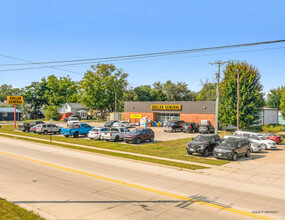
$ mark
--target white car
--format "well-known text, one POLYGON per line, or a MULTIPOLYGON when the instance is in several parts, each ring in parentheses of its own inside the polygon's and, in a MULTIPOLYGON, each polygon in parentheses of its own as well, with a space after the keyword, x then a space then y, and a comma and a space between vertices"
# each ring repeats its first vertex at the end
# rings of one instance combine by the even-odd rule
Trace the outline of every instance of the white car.
POLYGON ((108 131, 110 131, 110 128, 106 127, 97 127, 93 128, 93 129, 89 131, 88 136, 91 140, 100 140, 101 138, 102 133, 108 131))
MULTIPOLYGON (((251 152, 260 152, 262 151, 262 147, 258 144, 253 142, 250 138, 246 138, 247 139, 248 139, 251 145, 250 148, 251 146, 251 152)), ((241 136, 231 135, 226 135, 222 138, 227 139, 232 137, 235 138, 237 137, 244 138, 246 137, 241 136)))
POLYGON ((250 132, 241 131, 237 131, 232 135, 237 136, 241 136, 249 138, 252 142, 258 144, 263 149, 276 149, 276 143, 273 141, 268 139, 263 135, 258 133, 250 132))
POLYGON ((67 126, 68 126, 75 123, 80 123, 80 120, 76 117, 69 117, 67 121, 67 126))
POLYGON ((131 128, 132 126, 132 124, 124 121, 118 121, 120 122, 116 122, 111 126, 114 127, 120 127, 131 128))

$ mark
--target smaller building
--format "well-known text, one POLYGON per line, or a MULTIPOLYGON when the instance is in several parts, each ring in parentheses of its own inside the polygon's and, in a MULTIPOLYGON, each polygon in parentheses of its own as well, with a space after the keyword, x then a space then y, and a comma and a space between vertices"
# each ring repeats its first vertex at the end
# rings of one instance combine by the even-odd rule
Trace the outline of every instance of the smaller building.
MULTIPOLYGON (((12 107, 0 107, 0 121, 13 121, 14 119, 14 108, 12 107)), ((16 111, 16 120, 20 120, 20 118, 21 110, 20 112, 17 108, 16 111)))
POLYGON ((265 125, 274 124, 278 124, 278 111, 277 109, 264 107, 263 109, 262 107, 262 110, 260 114, 261 123, 257 125, 265 125))
POLYGON ((82 119, 87 119, 88 117, 88 112, 89 108, 87 108, 83 107, 81 103, 67 103, 63 104, 59 111, 60 114, 62 114, 62 116, 61 120, 72 115, 77 115, 81 116, 82 119))

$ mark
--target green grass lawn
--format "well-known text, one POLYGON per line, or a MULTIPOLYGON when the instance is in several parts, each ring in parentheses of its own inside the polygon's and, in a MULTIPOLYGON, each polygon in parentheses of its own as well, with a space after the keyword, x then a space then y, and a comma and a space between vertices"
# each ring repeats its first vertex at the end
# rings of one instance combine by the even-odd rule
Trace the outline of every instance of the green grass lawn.
POLYGON ((28 211, 16 205, 5 200, 0 198, 0 219, 15 220, 45 220, 42 218, 30 211, 28 211))
MULTIPOLYGON (((190 138, 182 139, 162 142, 154 143, 150 143, 138 145, 134 145, 118 143, 101 141, 93 141, 88 139, 76 138, 66 138, 62 136, 53 136, 52 139, 53 140, 64 142, 96 147, 104 149, 110 149, 128 152, 136 153, 167 158, 176 159, 192 162, 195 162, 204 164, 217 165, 222 165, 230 162, 225 160, 220 160, 205 158, 201 156, 191 156, 187 155, 186 151, 186 147, 187 143, 192 139, 190 138)), ((37 134, 14 131, 12 125, 4 125, 0 130, 2 132, 30 137, 35 137, 49 140, 50 136, 40 135, 37 134)))

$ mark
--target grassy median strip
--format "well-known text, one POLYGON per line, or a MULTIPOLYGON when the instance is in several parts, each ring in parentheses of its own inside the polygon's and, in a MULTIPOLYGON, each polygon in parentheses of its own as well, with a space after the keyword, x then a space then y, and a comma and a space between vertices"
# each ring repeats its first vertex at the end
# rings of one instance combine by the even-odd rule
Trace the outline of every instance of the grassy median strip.
POLYGON ((45 220, 42 218, 30 211, 28 211, 12 203, 0 198, 0 219, 7 219, 19 220, 23 219, 32 220, 45 220))
POLYGON ((210 167, 203 166, 190 164, 164 160, 152 158, 138 156, 126 154, 123 154, 114 152, 104 151, 104 149, 100 150, 87 148, 62 144, 58 143, 49 143, 45 141, 31 139, 26 137, 15 137, 3 134, 0 134, 0 136, 3 136, 15 139, 24 140, 26 141, 39 143, 49 145, 58 146, 66 148, 84 151, 95 153, 103 154, 112 156, 119 157, 136 160, 154 163, 159 164, 176 167, 194 170, 199 169, 206 169, 210 167))
MULTIPOLYGON (((147 155, 167 158, 180 160, 199 163, 213 165, 224 165, 230 162, 225 160, 220 160, 205 158, 201 156, 191 156, 187 155, 186 151, 186 147, 187 143, 192 139, 190 138, 176 140, 160 142, 156 143, 151 143, 136 145, 125 144, 113 142, 97 141, 93 141, 88 139, 76 138, 66 138, 62 136, 52 136, 52 140, 64 142, 74 144, 78 144, 87 146, 92 147, 102 148, 102 150, 107 149, 115 150, 133 153, 137 153, 147 155)), ((6 133, 19 135, 23 136, 32 137, 49 140, 51 136, 47 135, 41 135, 37 134, 14 131, 12 125, 4 125, 0 130, 1 132, 6 133)))

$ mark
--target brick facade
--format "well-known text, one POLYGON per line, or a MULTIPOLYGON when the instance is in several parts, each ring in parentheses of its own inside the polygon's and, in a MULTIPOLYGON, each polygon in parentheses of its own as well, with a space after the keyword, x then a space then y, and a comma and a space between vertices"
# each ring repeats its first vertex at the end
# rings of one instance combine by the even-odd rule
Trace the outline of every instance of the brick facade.
POLYGON ((208 120, 212 126, 215 126, 215 114, 182 114, 181 112, 180 116, 180 120, 182 120, 188 122, 192 122, 201 123, 201 120, 208 120))

